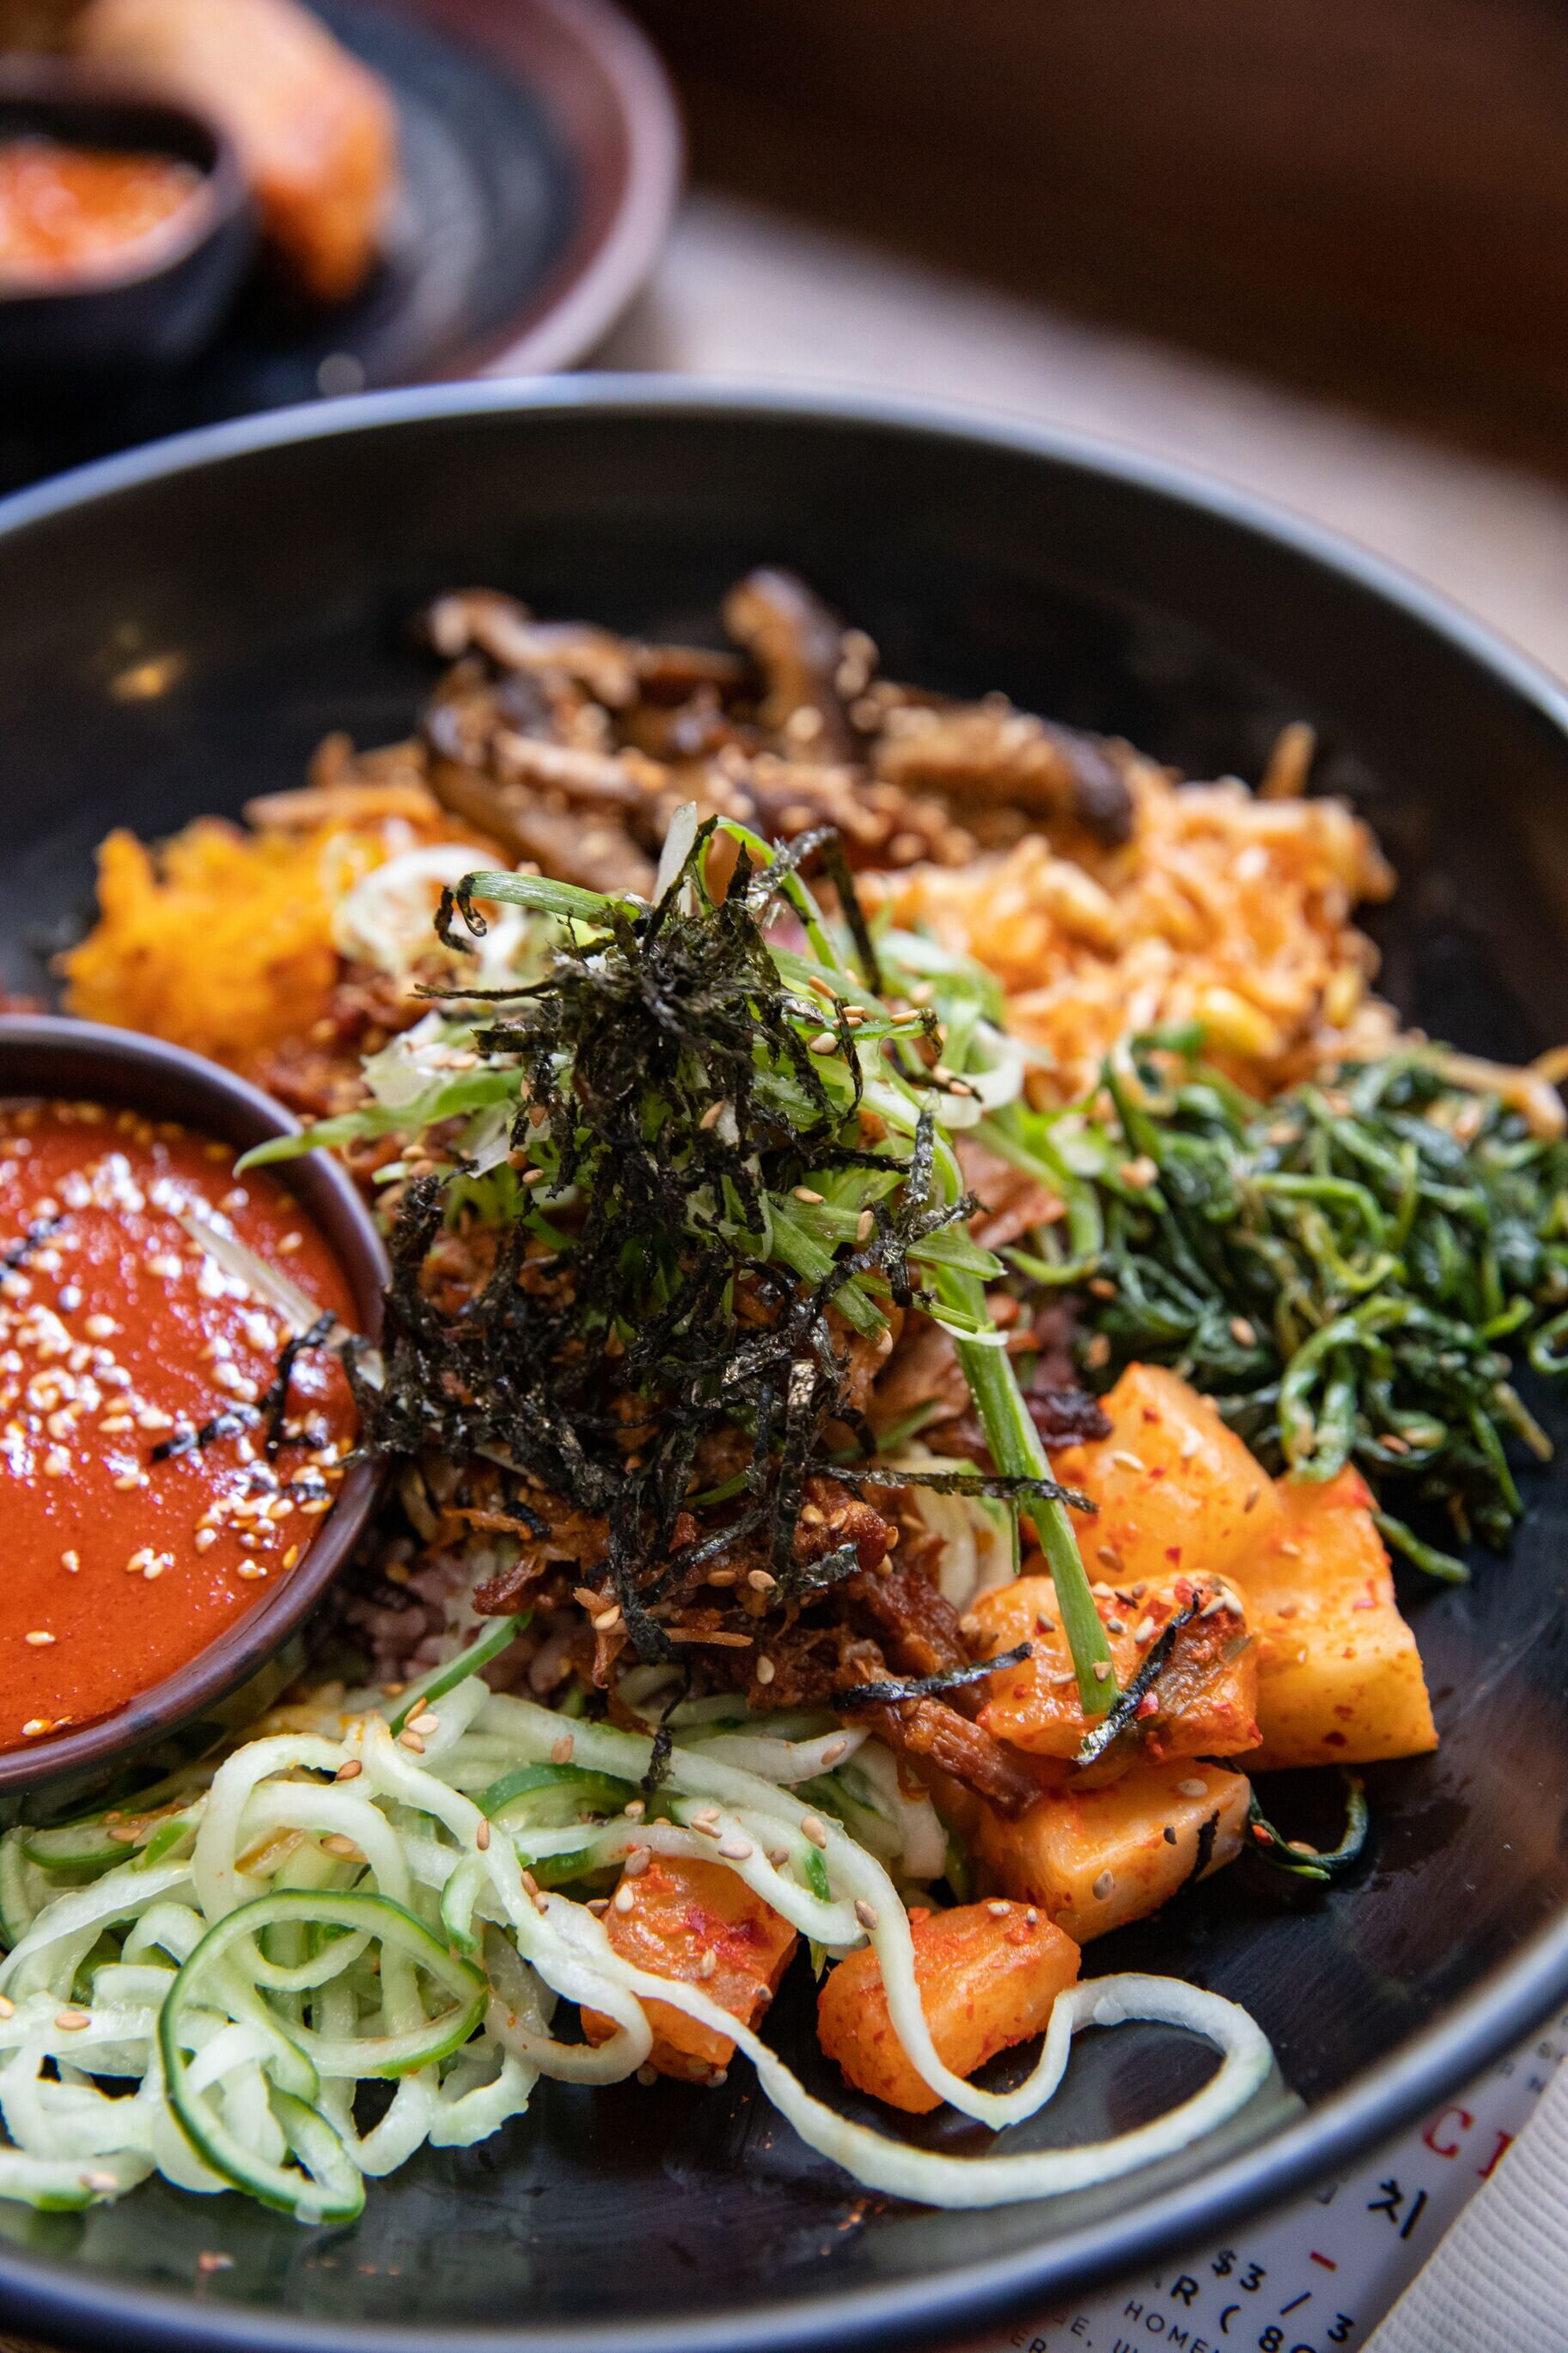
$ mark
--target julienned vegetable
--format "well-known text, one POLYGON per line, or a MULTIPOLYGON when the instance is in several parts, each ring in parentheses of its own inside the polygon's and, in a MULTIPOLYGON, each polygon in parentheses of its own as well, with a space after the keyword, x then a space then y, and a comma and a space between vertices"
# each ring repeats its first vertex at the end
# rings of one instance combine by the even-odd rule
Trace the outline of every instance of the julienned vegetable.
MULTIPOLYGON (((1510 1383, 1508 1348, 1522 1349, 1538 1375, 1568 1372, 1568 1145, 1559 1129, 1465 1078, 1468 1066, 1436 1050, 1414 1048, 1258 1105, 1200 1060, 1197 1034, 1138 1039, 1105 1069, 1107 1113, 1016 1112, 996 1132, 996 1148, 1045 1169, 1069 1202, 1066 1243, 1012 1254, 1036 1281, 1092 1287, 1085 1301, 1109 1377, 1130 1360, 1169 1364, 1206 1392, 1268 1467, 1326 1482, 1352 1460, 1386 1493, 1393 1484, 1447 1514, 1457 1535, 1502 1545, 1522 1507, 1505 1447, 1515 1439, 1541 1456, 1551 1447, 1510 1383)), ((1463 1577, 1465 1567, 1386 1514, 1380 1524, 1389 1543, 1438 1577, 1463 1577)))
POLYGON ((925 1829, 893 1830, 884 1862, 846 1830, 822 1799, 822 1743, 750 1725, 741 1733, 700 1705, 674 1738, 658 1802, 621 1796, 647 1780, 653 1740, 490 1693, 474 1670, 481 1641, 451 1663, 441 1698, 398 1737, 377 1709, 321 1711, 318 1725, 258 1736, 178 1793, 177 1836, 152 1861, 152 1815, 132 1823, 128 1858, 100 1869, 102 1849, 43 1850, 25 1829, 7 1832, 0 1855, 11 1950, 0 1968, 0 2099, 11 2145, 0 2150, 0 2194, 49 2209, 117 2197, 156 2170, 190 2191, 237 2189, 306 2222, 352 2220, 369 2178, 395 2169, 421 2145, 469 2146, 522 2111, 541 2073, 585 2084, 620 2080, 647 2059, 653 2035, 642 2004, 658 2001, 744 2050, 768 2095, 806 2140, 876 2189, 953 2207, 1006 2202, 1101 2182, 1184 2146, 1241 2109, 1270 2073, 1269 2045, 1246 2013, 1215 1996, 1168 1979, 1117 1976, 1065 1990, 1064 1937, 1046 1929, 1052 1987, 1010 1995, 1024 2033, 1050 2018, 1039 2063, 1012 2094, 980 2091, 942 2062, 922 2009, 910 1924, 898 1883, 907 1863, 933 1854, 925 1829), (1150 2124, 1091 2147, 969 2160, 908 2147, 842 2117, 805 2090, 748 2025, 693 1981, 651 1974, 619 1954, 586 1893, 637 1852, 731 1871, 780 1919, 834 1955, 870 1943, 902 2059, 923 2092, 997 2130, 1038 2111, 1058 2085, 1079 2029, 1138 2017, 1188 2026, 1222 2052, 1222 2065, 1198 2094, 1150 2124), (559 2041, 551 2025, 560 1999, 595 2012, 597 2044, 559 2041), (359 2087, 380 2080, 395 2088, 374 2124, 355 2114, 359 2087), (576 1894, 542 1887, 552 1857, 563 1863, 576 1894), (581 1801, 578 1820, 562 1820, 563 1789, 581 1801), (767 1773, 731 1761, 736 1741, 767 1773))

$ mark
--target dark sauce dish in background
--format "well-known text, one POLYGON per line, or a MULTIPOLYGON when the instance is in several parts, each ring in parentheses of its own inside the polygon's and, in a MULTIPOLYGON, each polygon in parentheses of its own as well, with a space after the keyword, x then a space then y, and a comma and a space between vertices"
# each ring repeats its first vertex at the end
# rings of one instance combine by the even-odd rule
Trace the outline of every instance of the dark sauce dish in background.
MULTIPOLYGON (((1259 775, 1280 725, 1304 718, 1320 731, 1319 787, 1346 795, 1375 826, 1402 879, 1378 922, 1384 994, 1429 1032, 1511 1060, 1568 1037, 1568 697, 1486 630, 1377 560, 1216 482, 1063 434, 897 404, 655 379, 424 388, 241 422, 113 460, 0 505, 1 956, 9 986, 32 989, 90 902, 93 846, 116 823, 151 837, 298 780, 324 728, 346 723, 366 746, 406 733, 433 680, 408 618, 454 582, 486 581, 551 615, 583 615, 655 637, 702 635, 731 582, 761 561, 799 570, 879 642, 889 672, 967 696, 996 687, 1072 724, 1122 734, 1194 776, 1259 775)), ((958 2342, 1084 2284, 1237 2228, 1249 2211, 1323 2182, 1521 2040, 1568 1992, 1568 1399, 1531 1398, 1560 1445, 1556 1464, 1528 1475, 1528 1513, 1509 1558, 1477 1556, 1472 1584, 1408 1596, 1442 1740, 1436 1756, 1368 1769, 1375 1842, 1349 1888, 1285 1912, 1223 1875, 1091 1949, 1094 1968, 1165 1970, 1241 2001, 1268 2034, 1297 2101, 1253 2147, 1203 2147, 1107 2187, 1025 2207, 937 2213, 868 2196, 779 2124, 744 2067, 720 2088, 539 2085, 527 2115, 474 2150, 425 2150, 374 2193, 356 2223, 311 2231, 236 2199, 192 2200, 154 2180, 119 2206, 54 2216, 0 2207, 0 2322, 52 2342, 205 2353, 773 2353, 958 2342)), ((1013 2146, 1100 2138, 1194 2086, 1193 2064, 1158 2028, 1084 2036, 1059 2098, 1013 2146)), ((800 1971, 769 2015, 768 2034, 809 2085, 871 2121, 815 2051, 811 1979, 800 1971)), ((952 2115, 914 2127, 937 2146, 974 2147, 952 2115)), ((114 1055, 167 1051, 114 1034, 114 1055)))
MULTIPOLYGON (((365 1525, 381 1481, 375 1466, 352 1463, 300 1559, 193 1657, 106 1715, 0 1751, 0 1811, 13 1815, 23 1799, 29 1818, 61 1811, 121 1767, 152 1762, 162 1770, 252 1718, 297 1672, 303 1657, 293 1639, 350 1555, 365 1525)), ((297 1126, 291 1117, 256 1089, 200 1057, 147 1037, 53 1016, 0 1016, 0 1102, 61 1101, 123 1109, 230 1146, 235 1155, 297 1126)), ((373 1222, 350 1178, 323 1154, 292 1163, 285 1187, 315 1229, 344 1279, 359 1331, 378 1334, 387 1262, 373 1222)), ((116 1578, 100 1561, 94 1582, 108 1609, 134 1580, 116 1578)))
POLYGON ((216 333, 250 260, 255 235, 250 202, 232 146, 216 125, 184 107, 77 66, 47 60, 17 61, 0 66, 0 148, 16 141, 46 140, 71 149, 165 156, 192 166, 198 177, 187 199, 160 227, 78 268, 62 268, 47 279, 0 277, 0 398, 8 403, 112 389, 116 382, 177 366, 198 352, 216 333))

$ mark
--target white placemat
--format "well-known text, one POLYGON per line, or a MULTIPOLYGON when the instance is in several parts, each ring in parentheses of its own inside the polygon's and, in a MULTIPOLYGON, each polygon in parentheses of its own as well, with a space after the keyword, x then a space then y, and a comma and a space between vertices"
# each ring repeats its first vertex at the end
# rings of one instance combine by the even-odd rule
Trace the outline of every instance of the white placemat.
POLYGON ((973 2350, 976 2353, 1568 2353, 1568 2069, 1557 2070, 1568 2044, 1568 2013, 1451 2102, 1321 2191, 1161 2268, 1064 2304, 973 2350))

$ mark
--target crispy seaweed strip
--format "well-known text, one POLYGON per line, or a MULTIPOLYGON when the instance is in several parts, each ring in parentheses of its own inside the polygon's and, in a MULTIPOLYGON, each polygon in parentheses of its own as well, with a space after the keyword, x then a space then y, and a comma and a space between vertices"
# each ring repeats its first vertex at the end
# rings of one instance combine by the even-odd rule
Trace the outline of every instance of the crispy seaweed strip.
POLYGON ((925 1677, 902 1681, 887 1681, 854 1685, 833 1694, 833 1704, 839 1712, 852 1712, 873 1706, 896 1704, 901 1702, 936 1696, 954 1689, 984 1681, 995 1672, 1021 1664, 1032 1655, 1033 1645, 1027 1641, 985 1662, 936 1672, 925 1677))
POLYGON ((260 1418, 260 1408, 247 1404, 237 1404, 226 1409, 199 1428, 181 1432, 153 1447, 148 1459, 154 1463, 174 1459, 227 1438, 240 1435, 254 1426, 260 1418))
POLYGON ((1196 1616, 1190 1606, 1177 1613, 1161 1632, 1134 1675, 1105 1715, 1087 1732, 1073 1761, 1081 1767, 1093 1762, 1123 1733, 1136 1723, 1142 1701, 1149 1694, 1170 1662, 1179 1630, 1196 1616))
POLYGON ((780 1584, 785 1598, 803 1599, 826 1592, 859 1570, 860 1565, 858 1548, 853 1542, 847 1542, 813 1562, 793 1562, 780 1584))
POLYGON ((30 1223, 24 1235, 0 1253, 0 1272, 14 1271, 22 1266, 31 1255, 64 1222, 62 1214, 35 1219, 30 1223))
POLYGON ((301 1352, 320 1346, 325 1342, 336 1324, 336 1315, 330 1310, 324 1312, 305 1332, 289 1335, 279 1355, 274 1378, 259 1402, 258 1410, 268 1428, 264 1450, 268 1460, 274 1458, 282 1441, 289 1392, 296 1362, 301 1352))
POLYGON ((1326 1883, 1345 1875, 1361 1858, 1371 1825, 1363 1779, 1352 1770, 1342 1768, 1346 1798, 1346 1826, 1341 1841, 1333 1849, 1319 1850, 1301 1841, 1289 1840, 1265 1817, 1255 1794, 1249 1805, 1247 1820, 1255 1854, 1271 1869, 1300 1881, 1326 1883))
POLYGON ((1220 1817, 1217 1810, 1209 1814, 1198 1827, 1193 1865, 1184 1884, 1191 1885, 1201 1880, 1210 1866, 1216 1841, 1220 1817))
POLYGON ((644 1799, 651 1802, 668 1774, 674 1744, 674 1714, 689 1689, 690 1672, 689 1662, 682 1662, 682 1672, 661 1712, 655 1732, 647 1768, 640 1785, 644 1799))

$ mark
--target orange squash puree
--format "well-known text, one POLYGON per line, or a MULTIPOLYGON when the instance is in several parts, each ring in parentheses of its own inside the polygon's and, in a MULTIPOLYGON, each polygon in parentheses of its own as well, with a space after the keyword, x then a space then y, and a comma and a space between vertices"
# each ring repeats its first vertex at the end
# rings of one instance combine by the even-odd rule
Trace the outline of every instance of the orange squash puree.
POLYGON ((299 1356, 289 1387, 282 1442, 270 1461, 260 1411, 287 1335, 282 1321, 186 1235, 177 1212, 227 1220, 238 1239, 349 1323, 353 1315, 347 1282, 321 1236, 279 1184, 259 1172, 236 1181, 231 1148, 176 1127, 87 1103, 0 1106, 0 1504, 5 1538, 0 1592, 0 1750, 108 1715, 192 1660, 291 1572, 329 1508, 355 1427, 352 1400, 339 1360, 320 1348, 299 1356), (225 1434, 158 1461, 154 1451, 226 1417, 225 1434))
POLYGON ((0 277, 25 277, 30 280, 68 277, 101 263, 162 227, 188 203, 203 183, 195 166, 171 155, 76 149, 43 137, 23 137, 0 142, 0 277))

